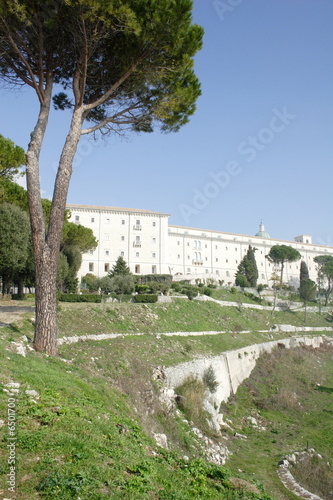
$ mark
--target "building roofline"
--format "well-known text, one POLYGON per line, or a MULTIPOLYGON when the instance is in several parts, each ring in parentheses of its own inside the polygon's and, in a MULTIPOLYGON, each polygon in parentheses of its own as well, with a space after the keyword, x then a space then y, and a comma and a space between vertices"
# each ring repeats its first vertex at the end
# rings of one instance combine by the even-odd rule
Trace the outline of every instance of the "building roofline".
POLYGON ((169 224, 168 227, 171 228, 176 228, 186 230, 192 230, 201 231, 207 233, 214 233, 222 235, 227 235, 248 238, 255 238, 259 241, 265 240, 265 242, 270 241, 278 241, 284 243, 290 243, 298 245, 302 244, 303 245, 327 248, 333 248, 326 245, 322 245, 315 243, 311 242, 313 243, 298 242, 294 240, 284 240, 276 238, 271 237, 264 238, 259 236, 236 233, 225 232, 216 230, 208 229, 197 228, 185 226, 181 226, 169 224))
POLYGON ((76 209, 97 210, 100 211, 121 212, 128 213, 138 213, 156 215, 169 217, 171 215, 169 214, 163 213, 155 211, 153 211, 142 209, 138 209, 118 207, 102 206, 90 205, 72 204, 68 203, 66 206, 67 209, 75 210, 76 209))

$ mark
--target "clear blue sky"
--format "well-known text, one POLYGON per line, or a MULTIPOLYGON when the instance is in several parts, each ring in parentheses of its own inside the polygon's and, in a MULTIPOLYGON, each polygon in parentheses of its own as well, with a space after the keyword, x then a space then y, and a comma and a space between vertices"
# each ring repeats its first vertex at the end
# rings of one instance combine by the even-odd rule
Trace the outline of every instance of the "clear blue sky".
MULTIPOLYGON (((312 235, 316 243, 333 245, 333 230, 331 205, 333 178, 333 4, 331 0, 222 0, 218 3, 211 0, 194 0, 194 20, 205 28, 204 47, 196 57, 195 69, 202 85, 202 95, 198 101, 196 114, 178 134, 161 134, 157 131, 152 134, 131 135, 124 139, 113 138, 95 143, 84 137, 80 144, 68 198, 69 203, 140 208, 168 213, 172 224, 248 234, 256 233, 261 218, 272 237, 290 240, 300 234, 312 235)), ((15 93, 2 89, 1 100, 0 133, 25 148, 37 115, 38 107, 36 97, 27 90, 15 93)), ((53 112, 41 160, 41 180, 44 197, 51 197, 56 165, 68 125, 67 113, 53 112)))

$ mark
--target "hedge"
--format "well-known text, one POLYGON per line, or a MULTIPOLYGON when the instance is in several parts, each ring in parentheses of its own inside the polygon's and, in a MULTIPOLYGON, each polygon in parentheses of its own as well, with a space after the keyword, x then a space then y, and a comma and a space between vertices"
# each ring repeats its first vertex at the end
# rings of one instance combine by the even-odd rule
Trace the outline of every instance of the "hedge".
POLYGON ((101 303, 102 299, 102 296, 97 294, 71 294, 59 293, 58 296, 59 301, 68 302, 84 302, 101 303))
POLYGON ((156 303, 158 299, 158 296, 155 294, 138 294, 133 297, 135 303, 156 303))

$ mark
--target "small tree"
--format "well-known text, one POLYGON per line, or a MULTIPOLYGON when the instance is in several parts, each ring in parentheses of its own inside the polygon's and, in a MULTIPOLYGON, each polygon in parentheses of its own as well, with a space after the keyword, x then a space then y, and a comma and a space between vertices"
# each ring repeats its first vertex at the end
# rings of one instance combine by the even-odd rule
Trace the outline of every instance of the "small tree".
POLYGON ((307 265, 304 261, 301 261, 300 270, 300 286, 302 282, 302 281, 308 279, 309 279, 309 273, 307 265))
POLYGON ((129 267, 128 267, 126 262, 122 256, 119 256, 111 271, 109 273, 109 277, 114 277, 120 275, 131 275, 131 273, 129 267))
POLYGON ((301 261, 300 270, 300 289, 299 287, 300 293, 301 300, 302 298, 301 294, 302 284, 304 281, 309 279, 309 273, 307 265, 304 261, 301 261))
POLYGON ((263 284, 261 283, 257 285, 257 289, 256 287, 259 297, 261 298, 261 293, 264 289, 265 288, 263 284))
POLYGON ((254 248, 250 245, 247 252, 246 256, 247 258, 246 263, 246 267, 247 279, 249 282, 251 287, 255 288, 257 284, 258 276, 258 270, 255 255, 256 248, 254 248))
POLYGON ((237 272, 235 276, 236 277, 235 284, 243 288, 248 286, 251 287, 256 287, 257 282, 258 278, 258 270, 255 257, 255 251, 257 250, 250 245, 245 256, 243 258, 238 267, 237 272))
MULTIPOLYGON (((272 262, 276 267, 280 266, 280 285, 282 288, 283 280, 283 276, 284 266, 286 262, 293 262, 298 260, 301 258, 301 254, 295 249, 289 246, 285 245, 274 245, 270 250, 269 254, 265 256, 271 264, 272 262)), ((274 305, 272 311, 272 316, 276 308, 277 298, 277 283, 275 280, 274 301, 274 305)))
POLYGON ((302 280, 300 288, 300 296, 301 298, 304 302, 305 312, 304 317, 304 321, 306 321, 307 317, 307 303, 310 301, 314 300, 316 295, 316 286, 315 282, 308 278, 302 280))
POLYGON ((238 286, 242 288, 248 287, 249 285, 249 283, 246 278, 245 274, 242 274, 242 270, 240 269, 238 269, 238 273, 237 271, 235 282, 236 286, 238 286))
POLYGON ((319 302, 321 306, 320 293, 323 289, 325 296, 325 306, 327 306, 329 302, 330 297, 333 290, 333 256, 325 255, 315 256, 314 260, 317 264, 317 276, 318 276, 317 280, 319 292, 319 302))
MULTIPOLYGON (((107 277, 104 278, 105 280, 109 280, 108 287, 108 291, 112 292, 120 296, 132 294, 135 288, 133 277, 131 274, 118 274, 111 278, 107 277)), ((103 288, 103 279, 102 277, 101 284, 101 288, 103 288)))
POLYGON ((95 291, 95 292, 99 289, 100 285, 100 279, 91 273, 87 273, 86 275, 82 277, 82 283, 85 284, 89 291, 95 291))
POLYGON ((288 262, 295 262, 301 258, 301 254, 295 249, 290 246, 284 245, 274 245, 270 250, 269 254, 265 256, 270 262, 277 266, 280 266, 280 276, 281 286, 283 283, 283 277, 284 265, 288 262))

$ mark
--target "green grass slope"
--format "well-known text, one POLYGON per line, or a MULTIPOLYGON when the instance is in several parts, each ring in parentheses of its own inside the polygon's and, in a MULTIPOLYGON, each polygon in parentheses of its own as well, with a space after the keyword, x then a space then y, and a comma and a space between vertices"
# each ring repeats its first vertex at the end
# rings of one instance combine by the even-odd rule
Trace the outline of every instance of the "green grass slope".
MULTIPOLYGON (((164 418, 163 413, 153 414, 152 404, 144 399, 153 391, 148 376, 152 364, 144 359, 149 357, 144 340, 140 339, 143 343, 125 351, 129 345, 139 339, 127 338, 128 343, 122 345, 86 342, 81 345, 63 346, 59 358, 51 358, 31 351, 25 358, 8 350, 8 334, 15 338, 8 328, 1 332, 1 400, 0 409, 5 424, 0 428, 1 450, 1 471, 2 481, 0 493, 5 498, 31 499, 35 498, 96 500, 109 499, 140 499, 181 500, 201 498, 214 499, 226 498, 231 499, 270 498, 258 490, 256 495, 247 483, 240 488, 235 486, 227 469, 206 463, 200 456, 200 450, 194 450, 189 428, 180 420, 173 423, 175 439, 182 442, 175 452, 160 449, 145 430, 153 424, 158 431, 159 421, 164 418), (15 437, 15 478, 17 497, 11 495, 7 488, 10 435, 6 420, 8 402, 15 401, 16 422, 15 437), (19 393, 11 393, 6 384, 12 381, 20 384, 19 393), (29 395, 28 390, 37 391, 38 395, 29 395), (187 449, 188 458, 184 458, 184 453, 187 449), (146 417, 148 408, 152 414, 146 417)), ((169 349, 176 348, 170 343, 169 349)))
MULTIPOLYGON (((258 333, 259 329, 267 329, 274 323, 282 323, 304 325, 301 313, 277 313, 273 319, 268 312, 222 307, 213 303, 190 302, 180 299, 173 303, 144 305, 134 304, 61 304, 59 314, 60 336, 65 336, 115 332, 125 334, 120 338, 101 341, 87 341, 61 346, 58 357, 54 358, 30 351, 23 357, 16 353, 15 342, 19 342, 23 334, 32 341, 33 325, 30 314, 8 327, 0 328, 0 425, 1 449, 0 453, 1 495, 5 498, 15 498, 8 489, 8 482, 11 429, 7 424, 9 407, 15 406, 15 466, 16 498, 25 500, 36 498, 85 500, 122 499, 184 500, 191 499, 265 499, 271 498, 260 487, 249 484, 248 477, 255 481, 258 471, 230 461, 231 474, 227 469, 207 463, 196 438, 181 413, 172 414, 166 411, 157 398, 159 384, 153 378, 153 370, 158 364, 167 366, 203 356, 218 354, 222 351, 281 337, 278 333, 258 333), (170 331, 199 331, 226 330, 230 333, 193 337, 170 337, 154 334, 170 331), (158 447, 152 437, 153 433, 168 433, 169 451, 158 447), (6 385, 10 382, 20 383, 19 392, 14 394, 6 385), (238 332, 244 329, 253 331, 245 335, 238 332), (143 336, 130 335, 142 331, 143 336), (37 395, 29 394, 30 390, 37 391, 37 395), (238 468, 248 473, 239 473, 238 468)), ((313 314, 308 319, 316 326, 330 326, 330 318, 313 314)), ((274 490, 269 480, 267 485, 274 490)), ((259 475, 264 483, 266 478, 259 475)))
POLYGON ((234 453, 227 465, 234 470, 243 470, 247 475, 259 478, 276 499, 283 498, 295 498, 293 494, 288 495, 285 489, 277 478, 276 467, 282 456, 312 448, 321 455, 322 459, 315 457, 304 460, 300 467, 291 468, 291 472, 302 486, 326 500, 333 499, 333 348, 331 344, 317 349, 300 347, 292 350, 276 348, 271 355, 262 355, 251 375, 239 388, 236 394, 221 409, 225 417, 230 423, 232 430, 227 432, 229 449, 234 453), (235 439, 233 436, 234 431, 244 435, 248 439, 235 439))

